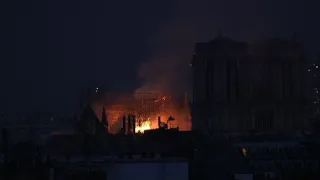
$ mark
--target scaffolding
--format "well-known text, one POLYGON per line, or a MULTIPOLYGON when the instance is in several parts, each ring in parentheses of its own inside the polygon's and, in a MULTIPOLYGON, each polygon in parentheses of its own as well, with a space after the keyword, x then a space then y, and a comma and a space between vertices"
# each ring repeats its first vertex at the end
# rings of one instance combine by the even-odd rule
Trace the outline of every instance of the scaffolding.
POLYGON ((162 95, 155 93, 147 93, 125 94, 111 94, 111 93, 106 95, 103 101, 103 104, 105 104, 108 118, 112 125, 118 122, 121 122, 122 117, 131 114, 131 115, 135 115, 137 119, 136 119, 138 123, 142 123, 150 118, 156 117, 159 112, 161 107, 160 107, 159 103, 156 103, 156 101, 162 95))
POLYGON ((140 102, 139 104, 138 102, 135 110, 135 114, 137 118, 137 122, 140 123, 146 120, 151 117, 155 117, 159 111, 159 109, 155 101, 160 97, 160 95, 155 93, 143 93, 145 94, 139 93, 141 94, 137 94, 136 96, 140 102))

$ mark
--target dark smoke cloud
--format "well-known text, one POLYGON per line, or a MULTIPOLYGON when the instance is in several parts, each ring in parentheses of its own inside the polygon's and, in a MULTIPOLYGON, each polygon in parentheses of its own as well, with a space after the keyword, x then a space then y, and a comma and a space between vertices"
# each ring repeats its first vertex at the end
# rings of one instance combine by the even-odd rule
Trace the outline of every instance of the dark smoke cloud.
POLYGON ((173 8, 173 18, 158 31, 155 36, 151 37, 148 45, 153 48, 150 50, 153 52, 148 61, 142 64, 138 75, 144 82, 143 86, 136 91, 139 92, 153 92, 177 95, 183 95, 184 92, 190 92, 191 75, 190 77, 191 71, 189 65, 192 59, 193 48, 196 42, 203 41, 212 38, 213 36, 211 20, 207 19, 209 11, 205 5, 197 2, 193 3, 190 1, 181 2, 176 4, 177 8, 173 8))
POLYGON ((269 37, 276 37, 291 36, 295 32, 301 30, 301 26, 298 24, 303 24, 303 20, 307 16, 303 13, 305 8, 301 6, 302 0, 293 0, 289 2, 293 6, 287 7, 288 0, 282 1, 264 0, 260 1, 250 0, 239 1, 235 0, 220 0, 215 1, 205 0, 172 0, 172 15, 171 20, 160 28, 158 32, 150 38, 149 45, 153 52, 147 61, 140 66, 139 77, 145 81, 142 87, 137 90, 138 92, 151 91, 179 94, 183 91, 190 91, 191 74, 189 66, 192 56, 193 50, 195 43, 208 41, 212 39, 222 32, 222 35, 227 36, 236 40, 251 42, 269 37))

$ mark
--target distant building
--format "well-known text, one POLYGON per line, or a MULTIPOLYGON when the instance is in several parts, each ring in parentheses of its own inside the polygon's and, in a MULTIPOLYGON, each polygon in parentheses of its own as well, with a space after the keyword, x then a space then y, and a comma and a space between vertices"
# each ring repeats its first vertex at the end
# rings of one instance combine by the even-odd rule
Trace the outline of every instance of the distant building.
POLYGON ((68 119, 55 118, 52 116, 45 115, 39 114, 34 114, 36 115, 31 115, 21 121, 17 122, 12 122, 6 123, 3 127, 7 129, 8 131, 8 135, 11 143, 14 143, 26 141, 32 141, 35 143, 43 143, 46 139, 49 136, 53 133, 60 132, 60 133, 73 132, 73 126, 68 119))
POLYGON ((104 107, 101 107, 102 112, 98 116, 93 109, 94 109, 94 102, 100 99, 104 96, 104 91, 101 87, 97 86, 92 87, 94 88, 89 88, 84 96, 84 98, 82 98, 80 102, 80 106, 75 118, 76 129, 77 133, 81 133, 94 135, 108 133, 109 127, 109 123, 107 119, 106 114, 104 107), (101 120, 97 117, 100 116, 101 120))
POLYGON ((320 113, 320 58, 318 61, 313 63, 309 66, 307 70, 308 72, 308 76, 311 81, 311 88, 309 93, 311 94, 311 99, 313 106, 312 111, 313 109, 313 114, 314 116, 318 116, 320 113))
POLYGON ((115 135, 111 134, 105 137, 91 136, 87 141, 84 136, 73 135, 53 136, 47 140, 46 151, 54 164, 56 179, 67 175, 66 173, 87 169, 96 170, 103 170, 109 179, 128 179, 128 174, 134 179, 213 179, 223 179, 235 177, 238 179, 252 180, 252 174, 249 162, 228 143, 224 141, 214 141, 204 138, 195 132, 185 132, 168 130, 160 131, 156 130, 143 134, 134 136, 119 134, 115 135), (153 174, 153 177, 148 176, 153 174))
POLYGON ((305 116, 304 77, 305 60, 302 47, 299 43, 293 41, 278 39, 271 39, 256 45, 252 48, 248 44, 220 36, 209 42, 196 44, 194 57, 192 62, 193 74, 193 86, 192 121, 194 129, 205 130, 210 132, 231 133, 244 133, 252 130, 262 132, 290 131, 308 129, 309 125, 305 116))
POLYGON ((301 173, 306 169, 311 172, 319 172, 319 162, 318 160, 319 156, 318 154, 319 146, 318 142, 310 140, 311 137, 289 137, 278 135, 261 135, 263 136, 248 137, 235 140, 231 140, 231 141, 236 149, 243 154, 250 163, 253 169, 255 176, 264 179, 293 179, 291 178, 297 174, 294 173, 301 173))
MULTIPOLYGON (((77 129, 79 133, 85 133, 94 135, 99 134, 103 134, 108 132, 108 130, 106 126, 101 122, 100 121, 94 112, 90 104, 87 104, 87 105, 82 112, 78 122, 77 125, 78 125, 78 129, 77 129)), ((107 124, 107 119, 105 119, 105 123, 107 124)), ((104 110, 103 113, 105 113, 104 110)))

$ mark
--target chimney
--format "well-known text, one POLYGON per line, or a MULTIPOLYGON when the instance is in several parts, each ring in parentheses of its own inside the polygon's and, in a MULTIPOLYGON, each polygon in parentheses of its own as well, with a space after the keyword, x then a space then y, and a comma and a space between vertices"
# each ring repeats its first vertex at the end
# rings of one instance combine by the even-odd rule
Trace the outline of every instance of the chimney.
POLYGON ((130 115, 128 115, 128 119, 127 120, 128 124, 127 128, 128 126, 128 131, 126 132, 131 133, 132 131, 132 124, 131 120, 130 115))
POLYGON ((136 127, 136 116, 134 114, 132 117, 132 122, 133 120, 132 124, 133 122, 133 133, 135 133, 136 127))
POLYGON ((123 125, 122 129, 124 134, 126 134, 126 118, 124 114, 122 121, 123 121, 123 125))
POLYGON ((160 130, 161 126, 161 116, 158 116, 158 127, 160 130))

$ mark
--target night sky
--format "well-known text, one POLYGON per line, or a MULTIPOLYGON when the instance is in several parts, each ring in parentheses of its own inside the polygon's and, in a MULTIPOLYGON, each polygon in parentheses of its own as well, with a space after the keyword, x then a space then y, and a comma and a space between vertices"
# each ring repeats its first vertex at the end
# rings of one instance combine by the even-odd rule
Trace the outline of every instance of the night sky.
POLYGON ((290 37, 296 32, 301 41, 305 43, 310 53, 320 53, 320 27, 319 23, 320 13, 320 1, 314 0, 196 0, 174 0, 106 1, 96 0, 92 1, 76 0, 36 0, 32 1, 18 0, 11 0, 1 5, 2 18, 0 60, 1 83, 0 98, 0 109, 7 117, 31 113, 48 113, 60 116, 71 115, 78 104, 80 96, 84 93, 85 89, 96 84, 106 86, 113 91, 132 91, 144 85, 143 77, 150 86, 170 87, 167 91, 173 89, 182 91, 188 87, 187 80, 190 76, 188 66, 191 59, 194 43, 200 41, 207 41, 213 38, 220 32, 229 37, 250 42, 267 37, 290 37))

